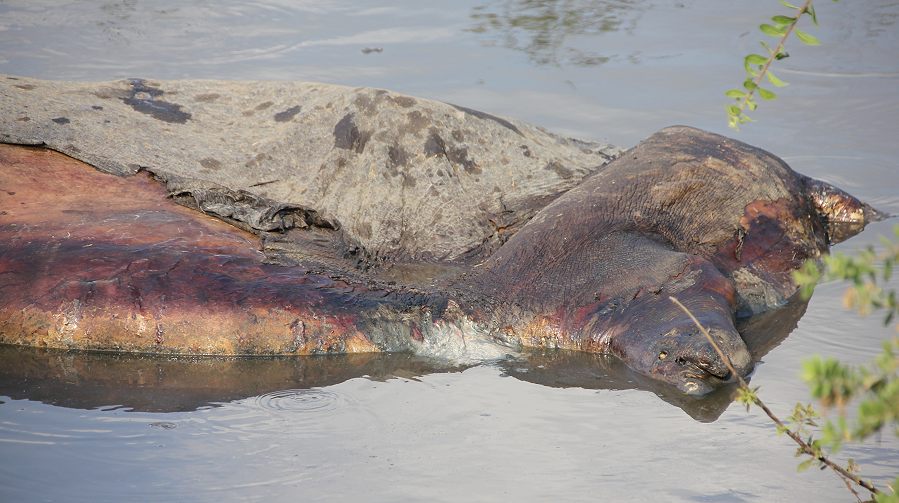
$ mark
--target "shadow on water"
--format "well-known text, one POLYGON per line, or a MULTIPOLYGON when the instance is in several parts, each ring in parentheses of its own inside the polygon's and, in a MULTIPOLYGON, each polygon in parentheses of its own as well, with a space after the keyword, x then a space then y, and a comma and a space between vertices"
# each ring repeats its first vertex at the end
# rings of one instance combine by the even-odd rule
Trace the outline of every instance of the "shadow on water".
MULTIPOLYGON (((226 402, 288 390, 324 387, 360 377, 381 381, 396 378, 412 379, 429 374, 461 371, 467 368, 409 354, 362 354, 259 358, 173 357, 146 355, 75 352, 0 345, 0 394, 16 399, 28 399, 69 408, 90 409, 114 406, 144 412, 168 412, 189 411, 226 402)), ((652 392, 666 402, 679 408, 699 422, 715 421, 734 399, 735 387, 728 386, 701 397, 683 395, 674 388, 632 372, 616 357, 568 351, 533 351, 495 365, 506 375, 528 382, 555 388, 578 388, 602 390, 642 390, 652 392)), ((783 341, 796 326, 808 303, 796 301, 781 309, 758 316, 743 323, 741 329, 754 357, 758 360, 783 341)))
POLYGON ((482 35, 482 44, 487 45, 497 45, 526 53, 532 62, 539 65, 597 66, 622 56, 633 59, 635 55, 604 54, 585 48, 596 45, 594 40, 582 47, 578 47, 580 39, 614 31, 633 31, 645 8, 641 0, 507 0, 503 2, 474 6, 470 17, 474 24, 468 31, 482 35))

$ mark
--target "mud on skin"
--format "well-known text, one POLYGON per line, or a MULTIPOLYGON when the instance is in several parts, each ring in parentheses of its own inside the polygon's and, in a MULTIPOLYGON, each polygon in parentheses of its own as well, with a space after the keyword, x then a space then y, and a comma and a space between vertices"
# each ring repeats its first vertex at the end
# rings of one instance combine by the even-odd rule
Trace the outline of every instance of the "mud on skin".
MULTIPOLYGON (((405 351, 450 357, 493 358, 522 347, 549 347, 618 355, 630 368, 690 393, 703 393, 732 378, 711 348, 667 297, 677 296, 709 327, 741 374, 751 371, 752 359, 733 323, 738 312, 758 313, 782 304, 797 291, 788 274, 807 258, 817 258, 838 235, 828 229, 838 217, 860 228, 877 213, 845 193, 795 173, 780 159, 748 145, 690 128, 674 127, 657 133, 540 210, 483 263, 460 276, 399 286, 371 281, 358 271, 329 271, 311 262, 288 266, 269 265, 256 236, 171 201, 162 185, 143 174, 125 178, 104 174, 63 155, 42 149, 7 146, 0 148, 2 213, 0 219, 0 342, 49 347, 188 354, 297 354, 405 351)), ((354 140, 340 148, 358 148, 365 143, 354 140)))

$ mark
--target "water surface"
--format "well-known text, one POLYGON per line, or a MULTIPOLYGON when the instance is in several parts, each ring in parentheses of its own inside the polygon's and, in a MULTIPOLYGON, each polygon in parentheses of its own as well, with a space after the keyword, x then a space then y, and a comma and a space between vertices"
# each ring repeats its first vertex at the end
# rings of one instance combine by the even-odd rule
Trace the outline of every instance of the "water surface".
MULTIPOLYGON (((662 499, 672 501, 850 501, 837 477, 814 469, 797 476, 793 446, 756 413, 730 403, 729 389, 702 400, 688 399, 633 374, 616 361, 603 356, 539 353, 517 360, 462 368, 403 355, 261 360, 172 359, 64 353, 2 348, 0 359, 0 501, 219 500, 501 501, 662 499)), ((742 81, 742 55, 756 51, 761 38, 754 27, 782 9, 777 1, 747 2, 712 0, 537 0, 422 2, 130 0, 112 1, 0 0, 0 72, 51 79, 102 80, 133 77, 310 80, 394 89, 536 123, 559 133, 629 146, 668 124, 687 124, 727 134, 723 91, 742 81)), ((783 156, 797 171, 833 182, 883 210, 899 214, 899 26, 899 4, 886 0, 818 4, 820 48, 792 45, 777 74, 791 83, 774 103, 766 103, 737 137, 783 156)), ((877 320, 843 313, 840 284, 821 285, 809 304, 797 303, 750 326, 754 351, 762 360, 751 380, 774 410, 786 416, 794 403, 809 398, 797 374, 801 361, 814 352, 857 364, 867 361, 892 332, 877 320)), ((899 441, 888 434, 844 451, 881 485, 899 472, 899 441)), ((896 222, 880 222, 836 249, 851 253, 877 241, 896 222)))

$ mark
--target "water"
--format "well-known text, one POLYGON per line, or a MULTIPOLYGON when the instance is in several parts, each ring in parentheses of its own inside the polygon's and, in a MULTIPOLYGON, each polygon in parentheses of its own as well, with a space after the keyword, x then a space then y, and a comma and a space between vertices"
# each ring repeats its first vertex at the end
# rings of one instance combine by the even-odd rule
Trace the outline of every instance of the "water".
MULTIPOLYGON (((260 360, 158 359, 104 355, 82 355, 3 348, 0 359, 0 501, 213 500, 519 501, 655 499, 677 501, 851 501, 837 477, 817 470, 795 474, 794 447, 757 414, 730 402, 729 389, 697 402, 653 385, 606 356, 535 353, 524 360, 461 368, 402 355, 260 360)), ((742 81, 741 56, 755 51, 761 38, 753 27, 782 10, 777 1, 731 2, 718 0, 369 2, 329 1, 6 1, 0 1, 0 72, 41 78, 95 80, 135 77, 312 80, 387 88, 525 120, 564 134, 631 145, 665 125, 683 123, 726 134, 723 91, 742 81)), ((777 75, 791 83, 774 103, 765 103, 737 138, 781 154, 797 171, 833 182, 883 210, 899 214, 899 25, 899 2, 818 2, 820 48, 791 45, 777 75)), ((875 317, 859 318, 840 310, 841 284, 820 285, 812 301, 756 322, 751 331, 755 352, 763 358, 752 380, 772 408, 783 416, 808 394, 797 373, 802 360, 814 352, 857 364, 867 361, 892 332, 875 317)), ((854 459, 881 485, 899 472, 899 441, 886 434, 840 454, 854 459)), ((878 223, 836 249, 858 251, 888 232, 895 221, 878 223)))

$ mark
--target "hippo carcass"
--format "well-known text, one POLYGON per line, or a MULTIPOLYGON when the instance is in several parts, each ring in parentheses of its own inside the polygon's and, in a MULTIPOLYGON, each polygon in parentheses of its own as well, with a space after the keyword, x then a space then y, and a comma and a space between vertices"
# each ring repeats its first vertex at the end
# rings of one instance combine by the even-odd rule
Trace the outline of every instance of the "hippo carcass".
POLYGON ((456 106, 371 89, 300 83, 210 81, 69 83, 0 76, 0 142, 53 148, 4 147, 0 151, 0 342, 81 349, 200 354, 310 354, 328 352, 410 351, 452 357, 493 358, 525 346, 550 347, 615 354, 640 373, 669 382, 688 392, 701 392, 730 378, 727 368, 685 315, 668 300, 672 295, 689 307, 710 330, 739 372, 749 373, 753 362, 733 322, 737 315, 758 313, 781 304, 797 291, 790 272, 861 229, 877 212, 840 190, 794 172, 779 158, 743 143, 687 127, 666 128, 624 153, 610 146, 561 138, 531 126, 456 106))

